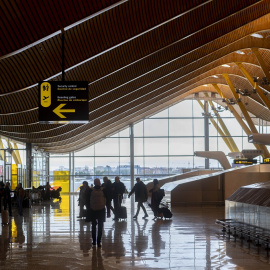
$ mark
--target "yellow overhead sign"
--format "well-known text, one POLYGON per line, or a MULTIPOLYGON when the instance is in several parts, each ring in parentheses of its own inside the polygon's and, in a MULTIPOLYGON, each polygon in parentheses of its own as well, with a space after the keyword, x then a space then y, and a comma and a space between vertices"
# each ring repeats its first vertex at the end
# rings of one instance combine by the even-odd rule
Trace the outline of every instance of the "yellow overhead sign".
POLYGON ((40 95, 39 102, 39 119, 40 123, 56 123, 64 121, 67 122, 80 122, 84 123, 89 121, 88 94, 88 82, 84 81, 70 81, 66 82, 60 81, 52 81, 48 82, 39 82, 39 91, 40 95))

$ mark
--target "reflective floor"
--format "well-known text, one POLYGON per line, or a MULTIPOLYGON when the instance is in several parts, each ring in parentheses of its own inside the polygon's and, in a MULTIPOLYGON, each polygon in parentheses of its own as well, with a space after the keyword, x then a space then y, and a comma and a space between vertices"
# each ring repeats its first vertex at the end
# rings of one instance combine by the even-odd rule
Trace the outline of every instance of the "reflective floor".
POLYGON ((128 217, 127 221, 114 222, 110 217, 105 224, 101 248, 92 248, 91 243, 91 231, 90 224, 76 218, 79 211, 77 203, 78 195, 62 195, 62 201, 49 202, 33 205, 31 209, 24 209, 23 217, 17 216, 17 210, 13 209, 14 216, 10 221, 10 225, 1 225, 0 248, 0 269, 116 269, 245 269, 270 269, 270 261, 266 251, 262 248, 252 246, 248 249, 247 243, 223 238, 220 227, 215 224, 215 218, 224 218, 224 207, 182 207, 172 209, 174 215, 172 220, 152 220, 153 215, 149 207, 146 207, 150 217, 146 220, 142 219, 143 211, 135 222, 132 218, 135 204, 132 199, 125 199, 124 204, 128 209, 128 217))

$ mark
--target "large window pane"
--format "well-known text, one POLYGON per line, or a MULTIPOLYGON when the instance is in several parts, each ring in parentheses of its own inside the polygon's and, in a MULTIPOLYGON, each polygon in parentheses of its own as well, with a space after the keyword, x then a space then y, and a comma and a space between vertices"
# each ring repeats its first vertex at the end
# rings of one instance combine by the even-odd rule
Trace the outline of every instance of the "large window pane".
MULTIPOLYGON (((225 125, 229 131, 231 136, 242 136, 242 128, 239 124, 237 120, 234 118, 224 118, 222 119, 225 125)), ((221 125, 219 122, 219 127, 221 127, 221 125)))
POLYGON ((191 156, 182 156, 180 157, 169 157, 169 163, 170 173, 173 174, 178 174, 183 173, 183 168, 193 168, 193 157, 191 156))
POLYGON ((169 117, 192 117, 192 100, 187 100, 179 103, 170 107, 169 110, 169 117))
POLYGON ((108 138, 96 144, 95 145, 95 155, 98 156, 119 156, 119 139, 117 138, 108 138))
POLYGON ((134 155, 137 156, 142 156, 144 152, 143 151, 143 138, 135 138, 134 141, 134 155))
POLYGON ((143 121, 140 122, 134 125, 134 135, 135 137, 139 137, 143 136, 143 121))
POLYGON ((52 172, 57 170, 58 171, 69 171, 69 157, 67 156, 61 156, 55 157, 51 156, 50 159, 50 171, 52 172))
MULTIPOLYGON (((218 149, 217 141, 218 141, 217 137, 210 137, 209 140, 209 151, 217 151, 218 149)), ((204 141, 203 143, 203 149, 204 149, 204 141)), ((205 151, 203 150, 201 150, 201 151, 205 151)))
POLYGON ((168 174, 168 157, 145 157, 145 175, 158 174, 168 174))
POLYGON ((168 136, 168 120, 166 119, 148 119, 144 120, 144 136, 168 136))
POLYGON ((73 154, 76 156, 94 156, 94 145, 90 146, 82 150, 78 151, 73 154))
POLYGON ((75 165, 74 171, 75 175, 94 175, 94 157, 75 157, 74 162, 74 167, 75 165))
MULTIPOLYGON (((209 136, 218 136, 218 134, 219 134, 217 129, 213 123, 212 124, 211 120, 209 120, 209 136)), ((212 121, 217 124, 217 118, 212 118, 212 121)), ((217 126, 219 129, 218 125, 217 126)))
POLYGON ((144 158, 142 157, 135 157, 134 160, 134 172, 135 176, 138 175, 144 175, 145 171, 144 170, 144 158))
POLYGON ((224 140, 220 137, 218 137, 218 151, 221 151, 225 153, 226 156, 230 151, 230 150, 226 144, 225 144, 224 140))
POLYGON ((213 159, 210 159, 209 162, 209 168, 213 168, 214 169, 218 168, 222 168, 222 167, 218 161, 213 159))
POLYGON ((192 119, 170 119, 169 122, 169 136, 192 136, 192 119))
POLYGON ((128 138, 120 138, 120 155, 123 156, 129 156, 130 154, 130 139, 128 138))
POLYGON ((193 138, 169 138, 169 151, 170 155, 193 155, 194 151, 193 148, 193 138))
POLYGON ((196 157, 195 155, 194 160, 194 168, 199 169, 204 169, 205 167, 205 158, 200 157, 196 157))
POLYGON ((117 157, 96 157, 95 160, 95 175, 118 175, 119 173, 119 158, 117 157))
POLYGON ((197 101, 198 100, 194 100, 193 103, 193 117, 202 117, 202 114, 204 111, 200 105, 197 101))
POLYGON ((168 139, 166 138, 145 138, 145 144, 144 142, 145 151, 145 155, 168 155, 168 139))
MULTIPOLYGON (((204 138, 196 138, 195 136, 194 141, 194 152, 199 151, 205 151, 205 142, 204 138)), ((212 143, 211 142, 211 137, 209 141, 210 147, 212 143)))
POLYGON ((193 123, 194 131, 194 136, 204 136, 204 119, 202 118, 200 119, 194 119, 193 121, 194 125, 193 123))
POLYGON ((129 132, 130 134, 129 128, 127 128, 119 132, 119 137, 129 137, 130 136, 129 132))
POLYGON ((164 109, 166 110, 163 110, 160 112, 150 117, 151 118, 168 118, 168 109, 164 109))

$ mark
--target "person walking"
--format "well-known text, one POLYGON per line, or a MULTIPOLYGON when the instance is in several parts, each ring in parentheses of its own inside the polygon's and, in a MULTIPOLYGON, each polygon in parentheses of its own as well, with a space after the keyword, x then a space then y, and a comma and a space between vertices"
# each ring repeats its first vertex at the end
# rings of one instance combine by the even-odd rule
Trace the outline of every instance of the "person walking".
POLYGON ((23 188, 21 183, 19 183, 15 190, 15 192, 17 203, 18 209, 18 213, 21 217, 23 214, 23 208, 22 206, 23 200, 25 196, 25 192, 23 188))
POLYGON ((148 216, 147 212, 143 204, 143 203, 147 201, 148 195, 147 189, 145 184, 141 181, 139 177, 137 177, 136 180, 137 183, 134 186, 128 196, 128 199, 135 191, 135 202, 138 202, 137 207, 137 211, 134 217, 132 218, 137 219, 140 209, 141 208, 143 209, 144 213, 145 214, 143 218, 147 218, 148 216))
POLYGON ((1 180, 0 183, 0 214, 2 209, 2 203, 4 202, 5 192, 4 186, 5 188, 5 186, 3 182, 1 180))
POLYGON ((106 198, 106 208, 107 218, 111 217, 111 209, 114 213, 114 210, 112 206, 111 207, 112 195, 112 184, 110 180, 109 180, 107 176, 103 177, 103 182, 102 186, 104 189, 105 194, 106 198))
POLYGON ((9 211, 9 216, 12 216, 12 210, 11 201, 11 197, 10 182, 6 182, 6 184, 4 190, 4 210, 8 209, 7 208, 7 204, 8 205, 9 211))
POLYGON ((83 181, 83 183, 81 187, 80 186, 79 200, 80 212, 78 218, 80 218, 87 217, 87 213, 89 213, 90 202, 89 198, 90 188, 87 181, 83 181), (85 205, 86 211, 84 208, 85 205))
POLYGON ((154 214, 154 218, 155 220, 158 216, 158 212, 160 203, 162 198, 161 198, 160 194, 160 190, 159 181, 156 179, 154 179, 153 182, 154 185, 152 189, 149 190, 149 193, 151 193, 151 208, 154 214))
POLYGON ((115 177, 115 181, 112 185, 112 195, 114 206, 114 212, 115 216, 114 220, 118 220, 119 216, 119 214, 120 208, 122 203, 123 195, 126 189, 125 186, 120 180, 119 176, 117 176, 115 177))
POLYGON ((96 178, 95 180, 94 178, 94 186, 90 191, 90 207, 91 211, 92 231, 92 245, 94 246, 98 245, 98 247, 101 247, 101 243, 103 227, 104 223, 106 219, 105 213, 106 199, 105 193, 101 185, 100 179, 96 178), (98 227, 98 233, 96 236, 96 227, 98 227))

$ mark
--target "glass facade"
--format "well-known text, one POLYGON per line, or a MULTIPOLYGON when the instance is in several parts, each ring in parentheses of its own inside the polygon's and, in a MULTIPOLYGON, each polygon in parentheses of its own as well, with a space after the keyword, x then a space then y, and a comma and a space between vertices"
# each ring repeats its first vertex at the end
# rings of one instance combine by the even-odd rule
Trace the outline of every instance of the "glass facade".
MULTIPOLYGON (((143 119, 134 125, 134 167, 135 177, 139 176, 144 180, 169 176, 182 173, 191 170, 205 168, 205 159, 193 155, 195 151, 205 151, 205 119, 202 108, 196 100, 185 100, 148 118, 143 119)), ((94 144, 83 150, 65 155, 50 155, 50 179, 54 179, 55 171, 69 172, 69 176, 71 180, 70 187, 70 191, 78 191, 81 183, 85 180, 92 184, 95 177, 102 178, 106 176, 113 180, 115 176, 119 175, 129 190, 130 188, 130 131, 128 126, 127 128, 101 141, 94 144)), ((238 147, 240 152, 244 149, 255 149, 254 145, 249 143, 246 135, 239 124, 230 111, 222 111, 220 116, 238 147)), ((209 134, 209 151, 223 151, 226 155, 230 152, 222 137, 218 134, 218 129, 222 128, 217 116, 212 113, 208 116, 209 134), (211 122, 210 118, 214 120, 217 124, 217 130, 211 122)), ((210 169, 221 169, 219 162, 215 160, 209 160, 210 169)), ((263 132, 268 131, 267 122, 260 120, 260 124, 257 128, 263 132)), ((209 112, 212 110, 209 105, 209 112)))
POLYGON ((1 136, 0 139, 0 181, 3 181, 4 183, 9 182, 11 183, 11 188, 14 190, 18 183, 22 183, 24 187, 27 187, 26 174, 26 148, 25 144, 17 142, 5 137, 1 136))

